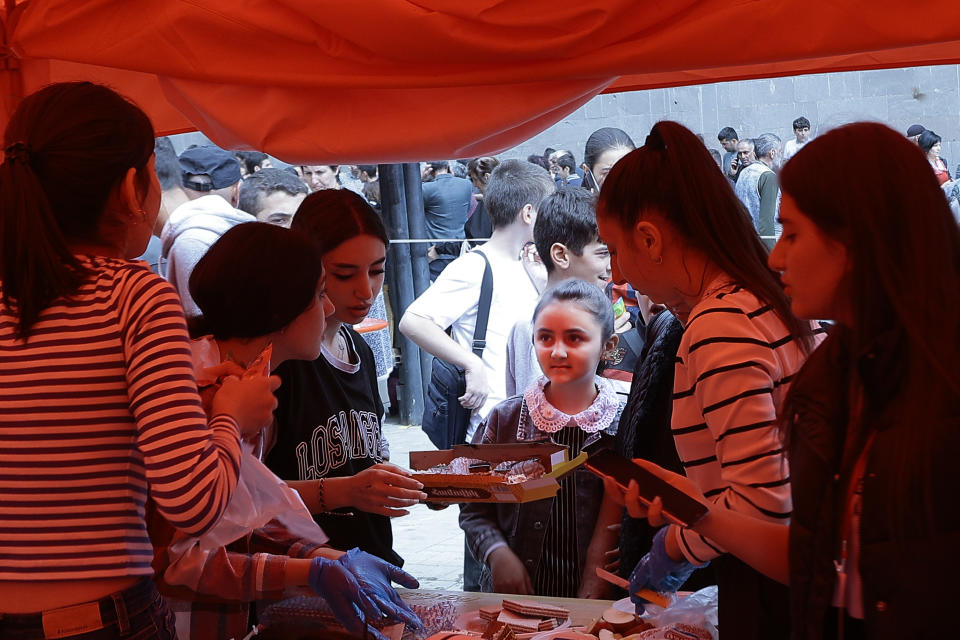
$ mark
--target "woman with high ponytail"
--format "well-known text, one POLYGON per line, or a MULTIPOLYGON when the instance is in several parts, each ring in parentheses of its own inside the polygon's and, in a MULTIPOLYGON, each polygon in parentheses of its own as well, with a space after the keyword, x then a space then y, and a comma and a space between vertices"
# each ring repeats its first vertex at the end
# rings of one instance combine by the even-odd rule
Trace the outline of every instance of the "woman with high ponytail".
MULTIPOLYGON (((791 467, 793 511, 788 530, 715 504, 693 528, 719 543, 758 570, 790 586, 791 637, 797 640, 933 638, 943 634, 944 615, 954 605, 960 561, 955 551, 960 541, 960 514, 956 507, 956 467, 960 442, 960 232, 922 150, 899 133, 879 123, 859 122, 834 129, 805 146, 783 169, 782 236, 770 254, 769 264, 780 273, 797 317, 833 319, 836 328, 796 374, 779 421, 791 467)), ((625 498, 630 514, 662 523, 659 507, 643 508, 634 489, 625 498)), ((699 490, 688 479, 638 461, 692 496, 699 490)))
POLYGON ((160 193, 153 167, 153 129, 145 113, 112 90, 87 82, 53 84, 25 98, 11 117, 3 137, 4 160, 0 168, 0 533, 0 638, 176 638, 171 614, 152 584, 152 550, 143 518, 148 492, 170 524, 195 536, 215 524, 236 486, 241 433, 254 432, 271 419, 273 379, 229 380, 214 399, 214 416, 207 424, 196 388, 182 307, 174 290, 135 258, 145 249, 159 209, 160 193))
MULTIPOLYGON (((615 281, 627 280, 637 291, 668 307, 685 328, 676 359, 671 426, 684 472, 712 502, 786 528, 791 514, 790 476, 776 419, 790 382, 820 337, 809 322, 796 319, 777 276, 766 264, 767 253, 746 212, 700 140, 680 124, 666 121, 655 124, 643 147, 627 154, 612 168, 601 191, 598 207, 599 233, 609 246, 615 281)), ((649 553, 637 564, 631 576, 631 594, 643 587, 675 591, 695 569, 713 560, 720 592, 720 624, 726 637, 771 639, 787 637, 787 591, 781 586, 725 552, 722 544, 689 530, 671 524, 658 532, 649 553)))

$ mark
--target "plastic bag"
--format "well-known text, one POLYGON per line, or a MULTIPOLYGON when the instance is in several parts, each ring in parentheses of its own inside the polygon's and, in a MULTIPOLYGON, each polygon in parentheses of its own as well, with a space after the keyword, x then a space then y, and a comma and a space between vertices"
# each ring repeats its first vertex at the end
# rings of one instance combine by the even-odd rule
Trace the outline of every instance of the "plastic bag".
POLYGON ((194 590, 198 589, 203 568, 208 554, 237 540, 276 519, 293 535, 306 541, 321 545, 330 540, 312 517, 297 492, 283 482, 252 454, 253 445, 243 441, 239 481, 233 495, 223 515, 217 524, 200 537, 186 536, 178 532, 169 545, 168 552, 170 564, 163 577, 169 584, 186 586, 194 590))
POLYGON ((668 638, 686 638, 702 640, 718 640, 718 586, 708 586, 683 598, 678 598, 666 609, 650 604, 646 605, 646 610, 642 618, 656 627, 640 634, 639 639, 646 640, 658 640, 668 638))

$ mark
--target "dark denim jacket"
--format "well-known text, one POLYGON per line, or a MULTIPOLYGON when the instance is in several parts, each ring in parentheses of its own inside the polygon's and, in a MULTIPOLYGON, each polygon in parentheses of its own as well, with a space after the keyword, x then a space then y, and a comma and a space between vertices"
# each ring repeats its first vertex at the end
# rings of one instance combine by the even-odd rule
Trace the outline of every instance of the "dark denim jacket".
MULTIPOLYGON (((535 579, 553 502, 552 498, 517 505, 505 504, 471 503, 461 505, 460 526, 464 530, 468 546, 476 559, 484 564, 480 580, 481 588, 487 592, 492 591, 492 578, 488 566, 483 561, 491 546, 499 542, 505 542, 525 565, 531 580, 535 579)), ((514 396, 496 406, 476 431, 473 442, 479 444, 548 441, 550 435, 540 431, 535 427, 521 396, 514 396)), ((573 471, 579 505, 586 505, 586 509, 579 513, 576 524, 581 556, 585 556, 598 516, 603 494, 602 480, 582 467, 573 471)), ((612 435, 616 433, 617 420, 605 432, 612 435)))

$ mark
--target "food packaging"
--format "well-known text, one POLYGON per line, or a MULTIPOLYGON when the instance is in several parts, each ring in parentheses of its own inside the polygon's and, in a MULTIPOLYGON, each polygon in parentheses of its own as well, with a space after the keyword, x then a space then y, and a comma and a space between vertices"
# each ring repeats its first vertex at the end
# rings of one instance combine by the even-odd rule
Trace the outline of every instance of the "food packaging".
POLYGON ((455 502, 522 503, 554 497, 559 489, 559 485, 554 477, 548 476, 554 466, 567 462, 567 448, 548 442, 501 444, 469 444, 459 445, 447 450, 421 451, 410 451, 410 465, 416 479, 424 485, 422 491, 427 494, 426 502, 455 502), (533 460, 538 463, 539 474, 512 473, 518 465, 504 467, 502 463, 516 463, 533 460), (478 462, 489 462, 490 471, 458 473, 478 462))

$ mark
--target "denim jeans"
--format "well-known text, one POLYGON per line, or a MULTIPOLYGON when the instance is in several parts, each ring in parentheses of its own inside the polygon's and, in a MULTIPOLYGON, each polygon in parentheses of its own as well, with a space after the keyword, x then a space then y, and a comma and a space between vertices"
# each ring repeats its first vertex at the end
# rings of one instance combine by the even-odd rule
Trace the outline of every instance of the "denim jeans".
MULTIPOLYGON (((156 589, 152 579, 144 578, 135 585, 123 591, 109 595, 97 601, 103 628, 61 637, 65 640, 177 640, 174 615, 156 589)), ((4 640, 41 640, 47 637, 44 630, 43 619, 44 613, 50 616, 50 612, 30 614, 0 614, 0 637, 4 640)))

